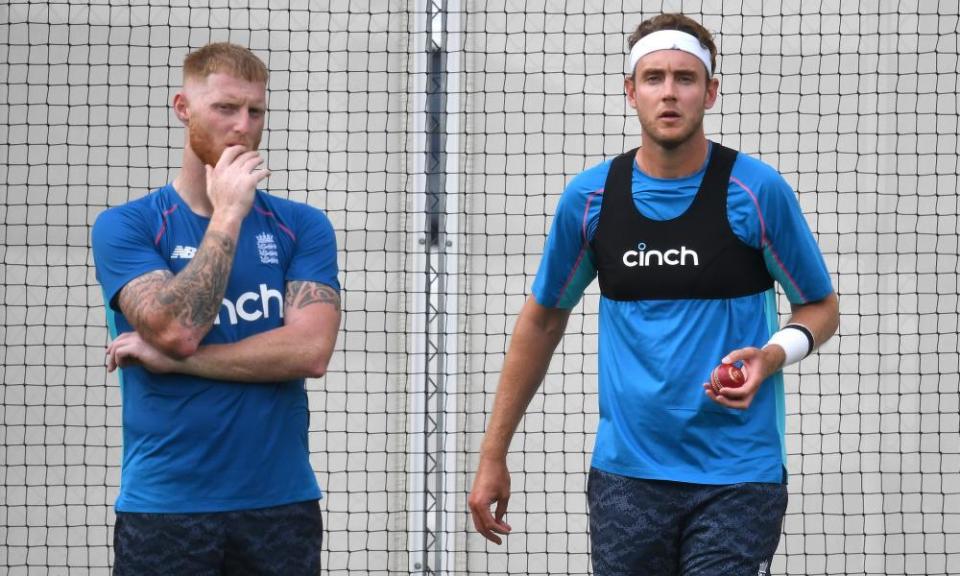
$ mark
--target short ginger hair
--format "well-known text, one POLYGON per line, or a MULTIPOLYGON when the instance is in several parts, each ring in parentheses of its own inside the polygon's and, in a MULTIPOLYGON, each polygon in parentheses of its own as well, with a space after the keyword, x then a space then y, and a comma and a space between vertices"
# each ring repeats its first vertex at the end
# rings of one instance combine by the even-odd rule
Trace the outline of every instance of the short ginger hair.
POLYGON ((245 47, 225 42, 208 44, 190 54, 185 58, 183 66, 183 79, 204 79, 213 73, 225 73, 250 82, 258 82, 266 84, 270 72, 262 60, 245 47))

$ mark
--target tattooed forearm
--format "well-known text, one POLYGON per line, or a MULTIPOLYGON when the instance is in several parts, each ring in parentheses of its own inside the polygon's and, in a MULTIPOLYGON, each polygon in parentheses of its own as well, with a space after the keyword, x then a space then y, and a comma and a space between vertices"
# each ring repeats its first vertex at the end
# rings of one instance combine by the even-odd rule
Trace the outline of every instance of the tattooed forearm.
POLYGON ((118 296, 118 305, 133 326, 144 332, 150 332, 148 319, 156 306, 154 295, 163 285, 175 276, 168 270, 157 270, 143 275, 129 282, 120 292, 118 296))
POLYGON ((236 246, 235 240, 230 236, 220 232, 208 231, 190 264, 157 292, 156 301, 164 306, 177 308, 175 316, 184 327, 209 327, 215 319, 220 309, 233 262, 236 246))
POLYGON ((340 298, 338 293, 332 288, 326 285, 320 283, 307 281, 291 281, 287 283, 285 299, 285 307, 292 309, 301 309, 313 303, 321 303, 333 305, 337 312, 341 312, 340 298))
POLYGON ((219 312, 235 253, 235 241, 230 236, 209 230, 190 264, 176 276, 168 270, 153 271, 137 278, 126 285, 119 294, 118 301, 120 308, 137 330, 145 337, 156 333, 152 326, 159 326, 157 318, 173 319, 185 328, 208 330, 219 312))

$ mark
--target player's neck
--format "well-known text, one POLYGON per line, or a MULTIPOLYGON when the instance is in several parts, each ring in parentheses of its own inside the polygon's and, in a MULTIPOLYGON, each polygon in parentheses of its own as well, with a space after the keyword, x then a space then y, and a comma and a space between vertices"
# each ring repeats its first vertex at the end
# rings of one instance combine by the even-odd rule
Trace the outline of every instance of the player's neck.
POLYGON ((703 134, 692 137, 677 147, 667 148, 660 145, 651 138, 645 138, 643 146, 637 151, 636 160, 642 171, 652 177, 666 179, 680 178, 692 175, 701 169, 706 158, 708 147, 708 142, 703 134))
POLYGON ((201 216, 208 217, 212 216, 213 208, 207 195, 206 186, 206 169, 202 161, 188 147, 184 149, 182 168, 173 181, 174 188, 191 210, 201 216))

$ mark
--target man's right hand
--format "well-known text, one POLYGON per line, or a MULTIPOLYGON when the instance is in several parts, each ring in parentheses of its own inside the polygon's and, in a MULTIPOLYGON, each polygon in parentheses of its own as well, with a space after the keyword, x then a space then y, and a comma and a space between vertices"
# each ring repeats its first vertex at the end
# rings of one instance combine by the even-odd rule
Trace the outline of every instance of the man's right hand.
POLYGON ((225 149, 214 167, 206 165, 206 190, 215 215, 220 214, 241 219, 245 217, 252 205, 257 184, 270 175, 270 171, 263 166, 263 159, 258 152, 236 144, 225 149))
POLYGON ((468 502, 476 530, 486 539, 497 544, 502 544, 502 539, 498 535, 506 535, 512 530, 511 526, 503 521, 510 495, 510 476, 504 459, 487 460, 481 459, 468 502), (492 515, 490 508, 492 504, 496 504, 495 511, 492 515))

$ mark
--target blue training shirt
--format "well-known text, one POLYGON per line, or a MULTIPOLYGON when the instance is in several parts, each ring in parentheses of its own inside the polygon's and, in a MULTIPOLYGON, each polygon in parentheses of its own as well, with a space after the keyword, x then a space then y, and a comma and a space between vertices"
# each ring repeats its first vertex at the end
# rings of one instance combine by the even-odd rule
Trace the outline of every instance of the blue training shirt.
MULTIPOLYGON (((213 380, 179 374, 154 374, 133 365, 120 370, 123 416, 123 454, 120 491, 116 504, 117 511, 174 513, 209 512, 261 508, 320 498, 321 493, 309 460, 308 437, 309 410, 303 379, 270 383, 245 383, 213 380)), ((286 282, 295 280, 320 282, 339 291, 335 234, 327 217, 319 209, 272 196, 258 189, 252 209, 242 222, 233 266, 218 319, 200 345, 234 342, 281 326, 286 282)), ((194 214, 170 184, 140 199, 101 212, 91 232, 97 279, 102 285, 111 337, 134 329, 116 305, 117 296, 125 284, 146 273, 163 269, 178 273, 189 264, 201 242, 210 219, 194 214)))
MULTIPOLYGON (((709 484, 748 482, 781 482, 786 461, 784 396, 782 372, 767 379, 746 411, 728 409, 710 400, 701 388, 722 357, 736 348, 764 345, 779 326, 775 290, 729 299, 616 301, 600 296, 599 329, 599 419, 592 465, 606 471, 632 477, 709 484)), ((780 284, 791 303, 800 304, 822 300, 834 290, 821 253, 801 211, 795 193, 776 170, 754 157, 738 154, 728 186, 727 216, 734 234, 750 246, 761 250, 770 275, 780 284)), ((603 191, 612 159, 579 173, 568 185, 560 199, 532 291, 537 302, 545 307, 573 308, 597 274, 590 244, 597 230, 603 191)), ((667 221, 684 213, 696 195, 706 170, 706 163, 692 176, 676 179, 660 179, 644 174, 634 162, 632 189, 635 206, 647 218, 667 221)))

